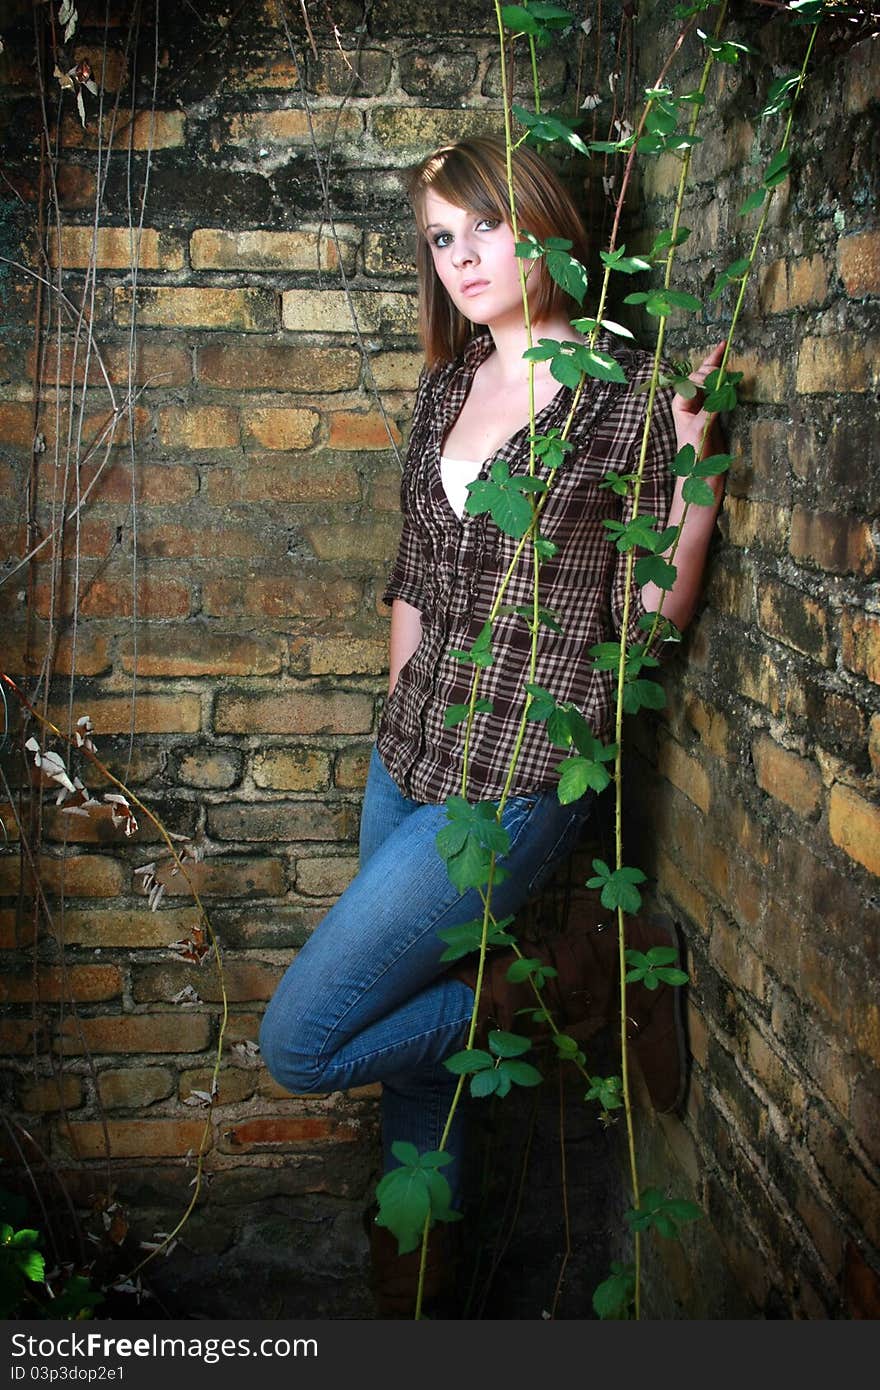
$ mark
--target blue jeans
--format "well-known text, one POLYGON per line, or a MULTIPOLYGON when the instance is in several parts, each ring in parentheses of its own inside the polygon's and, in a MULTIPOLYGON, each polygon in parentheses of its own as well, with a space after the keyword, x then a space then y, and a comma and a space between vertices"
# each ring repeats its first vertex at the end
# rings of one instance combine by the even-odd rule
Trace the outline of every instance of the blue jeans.
MULTIPOLYGON (((478 891, 460 892, 452 885, 434 839, 447 820, 445 806, 415 802, 401 792, 373 749, 361 819, 360 872, 312 934, 282 978, 264 1016, 260 1036, 261 1053, 272 1076, 291 1093, 330 1092, 378 1081, 382 1082, 382 1127, 386 1169, 396 1166, 389 1147, 394 1140, 408 1140, 421 1151, 437 1150, 457 1081, 442 1061, 462 1047, 473 1006, 473 990, 450 976, 440 958, 445 946, 436 932, 483 915, 478 891)), ((510 839, 510 851, 502 861, 509 876, 493 890, 492 906, 496 918, 515 913, 575 842, 594 801, 591 793, 569 807, 560 805, 555 791, 508 799, 501 819, 510 839)), ((460 1106, 446 1147, 456 1161, 443 1170, 456 1193, 463 1136, 460 1106)))

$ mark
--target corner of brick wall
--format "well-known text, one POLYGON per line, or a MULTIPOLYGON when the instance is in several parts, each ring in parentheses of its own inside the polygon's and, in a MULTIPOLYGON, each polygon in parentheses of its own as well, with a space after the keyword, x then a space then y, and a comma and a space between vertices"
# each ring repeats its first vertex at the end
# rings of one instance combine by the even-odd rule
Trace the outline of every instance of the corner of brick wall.
MULTIPOLYGON (((654 744, 642 737, 631 772, 643 843, 650 847, 657 892, 684 928, 690 974, 688 1026, 692 1071, 685 1118, 642 1116, 643 1177, 694 1194, 707 1215, 678 1243, 658 1241, 649 1261, 649 1305, 663 1316, 876 1317, 880 1311, 878 880, 880 876, 880 621, 877 605, 879 484, 876 419, 880 276, 876 173, 869 154, 879 92, 869 42, 837 50, 820 38, 803 99, 795 115, 792 175, 777 191, 730 365, 743 372, 743 403, 727 425, 734 464, 710 566, 706 600, 667 681, 668 701, 654 744)), ((738 34, 758 50, 748 63, 757 89, 730 70, 697 170, 682 222, 695 230, 681 250, 675 284, 703 294, 727 264, 747 252, 750 230, 737 211, 780 136, 779 120, 757 123, 754 114, 774 74, 799 67, 807 33, 770 22, 738 34)), ((723 337, 734 301, 729 290, 693 332, 674 318, 670 352, 684 354, 723 337)), ((645 236, 666 225, 674 172, 660 162, 645 175, 645 236)), ((643 48, 642 79, 652 79, 643 48)))

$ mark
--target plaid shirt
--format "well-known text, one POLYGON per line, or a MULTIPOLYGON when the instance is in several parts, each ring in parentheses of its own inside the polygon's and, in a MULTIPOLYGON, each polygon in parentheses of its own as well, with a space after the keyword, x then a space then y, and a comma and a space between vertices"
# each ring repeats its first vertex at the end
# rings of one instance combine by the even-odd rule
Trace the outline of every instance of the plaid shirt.
MULTIPOLYGON (((500 530, 488 515, 456 517, 444 493, 439 460, 443 442, 463 406, 475 371, 494 348, 487 332, 473 338, 457 361, 422 371, 401 488, 403 527, 397 558, 383 599, 400 598, 421 611, 422 637, 417 650, 405 665, 385 707, 378 734, 378 752, 397 785, 412 799, 435 804, 460 791, 465 724, 444 728, 447 706, 468 702, 473 668, 452 658, 451 651, 469 649, 487 619, 497 589, 518 543, 500 530)), ((613 672, 593 670, 588 647, 618 637, 623 605, 626 556, 616 550, 602 519, 628 520, 631 502, 598 485, 609 471, 625 474, 636 469, 647 397, 629 389, 650 376, 651 360, 647 353, 603 338, 600 346, 620 360, 628 385, 587 380, 568 436, 575 447, 555 474, 541 515, 540 532, 557 545, 557 554, 540 565, 540 604, 552 611, 563 632, 539 628, 535 679, 561 702, 574 701, 598 737, 606 738, 613 723, 613 672)), ((478 694, 492 701, 493 712, 475 715, 469 748, 467 799, 496 801, 501 795, 519 726, 529 673, 531 639, 526 620, 511 613, 494 620, 492 636, 493 665, 483 669, 478 694)), ((676 449, 669 390, 657 393, 639 509, 666 521, 673 480, 668 464, 676 449)), ((556 785, 565 751, 551 745, 543 722, 529 722, 510 794, 532 794, 556 785)), ((484 464, 479 476, 484 479, 494 458, 506 459, 512 475, 528 473, 528 426, 507 440, 484 464)), ((527 544, 504 596, 504 606, 532 604, 532 546, 527 544)), ((536 433, 565 426, 573 392, 563 387, 536 418, 536 433)), ((637 585, 632 586, 628 640, 644 637, 636 625, 644 610, 637 585)))

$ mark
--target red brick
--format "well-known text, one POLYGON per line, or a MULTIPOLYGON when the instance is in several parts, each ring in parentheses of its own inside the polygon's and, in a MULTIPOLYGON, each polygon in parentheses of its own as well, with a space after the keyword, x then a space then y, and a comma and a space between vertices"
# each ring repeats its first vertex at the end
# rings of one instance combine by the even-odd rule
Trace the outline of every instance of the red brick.
MULTIPOLYGON (((215 1105, 226 1105, 249 1099, 254 1093, 257 1087, 257 1072, 252 1070, 243 1070, 233 1067, 224 1067, 219 1072, 217 1078, 218 1089, 215 1099, 215 1105)), ((213 1080, 213 1071, 208 1069, 186 1071, 181 1074, 179 1080, 179 1099, 184 1100, 196 1090, 211 1094, 213 1080)))
POLYGON ((238 415, 235 409, 227 407, 186 405, 169 407, 159 411, 159 435, 163 447, 193 450, 214 450, 240 447, 240 438, 238 415))
POLYGON ((710 782, 705 769, 698 760, 690 755, 670 737, 664 736, 659 744, 658 768, 662 776, 666 777, 696 805, 706 814, 709 809, 711 794, 710 782))
POLYGON ((735 988, 739 988, 759 1001, 763 1001, 765 990, 765 974, 762 962, 746 943, 739 928, 720 915, 716 915, 713 922, 710 940, 710 956, 725 977, 735 988))
POLYGON ((869 579, 877 571, 877 548, 871 533, 870 523, 858 517, 846 516, 831 512, 812 512, 797 506, 792 513, 790 548, 792 556, 797 560, 815 563, 825 570, 835 574, 854 573, 869 579))
POLYGON ((400 432, 393 420, 386 421, 379 411, 367 413, 359 412, 337 412, 330 417, 329 447, 344 450, 367 450, 386 449, 401 442, 400 432))
MULTIPOLYGON (((188 584, 154 575, 141 574, 138 583, 137 613, 141 620, 188 617, 191 607, 191 596, 188 584)), ((80 617, 132 617, 134 609, 128 574, 117 579, 99 578, 90 581, 83 577, 81 581, 79 611, 80 617)), ((34 598, 37 613, 42 617, 50 617, 52 595, 49 585, 44 582, 36 586, 34 598)), ((62 596, 63 605, 61 612, 66 615, 72 611, 73 597, 68 584, 62 596)))
POLYGON ((203 587, 203 609, 206 614, 226 618, 232 612, 278 620, 300 617, 312 619, 349 617, 357 611, 360 599, 360 588, 351 581, 340 579, 310 579, 284 575, 279 577, 253 578, 246 580, 208 580, 203 587))
POLYGON ((658 853, 657 870, 657 882, 664 895, 672 899, 704 933, 708 931, 709 915, 709 908, 706 898, 662 850, 658 853))
POLYGON ((842 653, 844 664, 854 673, 865 676, 875 684, 880 685, 880 619, 852 610, 844 610, 841 616, 842 653))
POLYGON ((313 137, 321 146, 337 139, 355 140, 363 133, 363 117, 361 112, 349 107, 345 109, 308 111, 298 108, 248 112, 231 116, 229 128, 229 141, 233 144, 275 144, 285 146, 310 146, 313 137))
MULTIPOLYGON (((117 526, 108 521, 87 518, 82 520, 75 536, 69 527, 63 545, 66 560, 72 564, 74 557, 103 559, 109 555, 117 541, 117 526)), ((24 556, 28 551, 26 524, 23 520, 13 526, 0 526, 0 546, 4 555, 10 558, 24 556)), ((53 528, 49 517, 42 519, 36 543, 49 537, 53 528)), ((55 553, 57 542, 49 539, 42 552, 43 559, 47 560, 55 553)))
POLYGON ((136 465, 133 488, 131 468, 119 461, 102 470, 94 487, 89 486, 99 466, 92 464, 83 470, 82 491, 88 490, 92 502, 129 504, 134 496, 134 501, 146 505, 170 505, 189 502, 199 490, 199 477, 195 467, 187 464, 153 463, 136 465))
POLYGON ((87 1049, 92 1054, 182 1053, 201 1052, 209 1045, 211 1038, 211 1021, 209 1017, 179 1010, 159 1014, 119 1015, 66 1019, 58 1042, 65 1055, 79 1055, 87 1049))
MULTIPOLYGON (((72 856, 65 858, 53 858, 43 855, 38 860, 39 877, 44 891, 51 894, 63 892, 70 897, 109 897, 118 895, 125 890, 127 872, 124 866, 109 856, 97 855, 72 856)), ((14 893, 18 890, 19 864, 17 856, 0 858, 0 893, 14 893)), ((29 872, 25 870, 25 892, 29 891, 29 872)))
POLYGON ((326 1116, 256 1116, 241 1121, 223 1133, 221 1146, 225 1152, 271 1152, 299 1146, 327 1142, 354 1142, 358 1137, 357 1129, 326 1116))
POLYGON ((34 1038, 35 1030, 37 1035, 36 1050, 42 1053, 45 1049, 44 1028, 40 1023, 35 1024, 31 1019, 1 1019, 0 1024, 0 1056, 12 1056, 22 1054, 33 1053, 35 1049, 34 1038))
MULTIPOLYGON (((180 558, 215 558, 217 554, 217 532, 210 523, 202 526, 190 524, 163 523, 155 526, 141 525, 138 530, 138 552, 141 557, 149 559, 180 558)), ((254 558, 264 555, 266 548, 266 537, 256 527, 236 526, 224 520, 222 550, 224 558, 254 558)))
MULTIPOLYGON (((141 406, 135 406, 130 413, 122 413, 116 418, 111 408, 94 411, 84 417, 82 429, 83 452, 92 451, 92 455, 102 459, 108 445, 127 449, 131 430, 137 442, 144 442, 148 437, 151 427, 150 413, 141 406)), ((71 406, 63 402, 57 417, 53 401, 48 401, 38 418, 38 428, 43 437, 47 450, 52 451, 60 434, 62 454, 67 445, 67 437, 71 406)))
POLYGON ((208 501, 216 505, 239 501, 248 501, 268 504, 273 502, 304 503, 327 501, 358 501, 360 494, 360 485, 356 470, 348 463, 337 464, 325 458, 311 459, 307 462, 293 459, 282 463, 260 464, 251 459, 246 468, 211 468, 206 479, 208 501))
POLYGON ((256 343, 245 345, 228 343, 200 348, 197 353, 197 378, 204 385, 241 391, 260 389, 284 392, 329 392, 355 389, 359 381, 361 358, 358 352, 348 349, 312 349, 274 342, 264 345, 256 343))
POLYGON ((752 748, 758 785, 765 791, 787 805, 803 818, 811 818, 819 809, 822 799, 822 782, 818 768, 814 763, 782 747, 769 737, 762 735, 753 741, 752 748))
POLYGON ((851 1239, 846 1242, 844 1285, 844 1312, 847 1317, 856 1320, 880 1320, 880 1273, 876 1268, 869 1265, 863 1253, 851 1239))
POLYGON ((373 704, 371 697, 358 693, 307 687, 277 694, 259 695, 249 692, 222 692, 217 697, 214 722, 215 730, 221 733, 243 733, 308 734, 323 733, 348 734, 368 732, 372 726, 373 704))
POLYGON ((806 306, 822 305, 828 299, 828 272, 823 258, 819 253, 809 258, 791 259, 786 257, 769 264, 760 274, 760 300, 763 312, 778 313, 806 306))
POLYGON ((120 972, 115 965, 67 965, 65 969, 57 966, 38 966, 35 980, 32 970, 22 974, 7 974, 0 982, 0 1002, 25 1003, 34 998, 44 1002, 66 1000, 85 1002, 109 999, 121 994, 123 982, 120 972))
POLYGON ((851 334, 838 334, 825 337, 809 337, 801 340, 798 357, 796 390, 799 394, 844 393, 860 393, 869 391, 876 385, 880 371, 876 364, 878 355, 874 344, 866 337, 860 337, 855 343, 851 334))
MULTIPOLYGON (((112 138, 118 159, 122 152, 130 148, 137 151, 156 150, 182 146, 185 141, 185 117, 183 112, 174 110, 164 111, 147 109, 133 113, 122 110, 103 116, 102 138, 105 144, 112 138)), ((63 145, 65 149, 78 147, 96 148, 98 143, 98 120, 91 118, 85 130, 77 118, 71 116, 63 122, 63 145)))
POLYGON ((85 167, 71 164, 61 164, 58 170, 56 182, 60 205, 65 208, 78 208, 94 206, 96 197, 97 183, 95 174, 85 167))
POLYGON ((272 406, 268 407, 245 407, 242 412, 242 422, 246 441, 253 441, 265 448, 275 450, 301 450, 309 448, 313 442, 320 418, 317 412, 307 409, 272 406))
POLYGON ((281 670, 282 648, 279 639, 260 640, 235 633, 218 633, 203 625, 194 623, 177 626, 163 625, 159 628, 142 630, 138 637, 136 650, 132 638, 123 642, 120 652, 123 671, 133 671, 135 666, 135 654, 138 675, 153 677, 186 677, 208 675, 275 675, 281 670))
POLYGON ((86 226, 68 226, 60 228, 60 236, 53 230, 48 237, 48 256, 50 265, 73 269, 85 269, 94 262, 96 269, 120 269, 128 271, 135 263, 143 270, 181 270, 184 266, 184 245, 182 239, 170 233, 146 227, 132 235, 128 227, 86 226))
MULTIPOLYGON (((74 1121, 59 1132, 59 1138, 68 1143, 74 1155, 80 1159, 117 1159, 141 1157, 172 1157, 183 1158, 188 1151, 199 1151, 204 1137, 205 1123, 204 1119, 182 1120, 167 1119, 139 1120, 74 1121), (109 1138, 109 1153, 106 1142, 109 1138)), ((203 1150, 211 1147, 210 1136, 203 1150)))
POLYGON ((20 914, 14 909, 0 909, 0 950, 18 950, 32 947, 36 939, 36 926, 33 911, 24 910, 20 914))
POLYGON ((320 559, 335 563, 377 561, 389 567, 397 550, 400 527, 398 519, 375 517, 370 525, 353 522, 334 524, 322 523, 308 526, 305 530, 306 537, 314 552, 320 559))

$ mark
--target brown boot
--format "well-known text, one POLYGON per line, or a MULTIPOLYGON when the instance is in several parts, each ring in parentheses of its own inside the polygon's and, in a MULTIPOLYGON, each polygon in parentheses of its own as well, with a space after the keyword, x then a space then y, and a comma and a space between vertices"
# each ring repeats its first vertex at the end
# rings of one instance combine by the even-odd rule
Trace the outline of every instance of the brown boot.
MULTIPOLYGON (((410 1319, 414 1317, 421 1255, 420 1247, 403 1255, 399 1255, 397 1238, 386 1227, 376 1225, 374 1207, 365 1215, 364 1222, 370 1242, 371 1283, 379 1319, 410 1319)), ((436 1223, 429 1233, 422 1308, 426 1316, 435 1318, 452 1317, 458 1288, 458 1271, 460 1260, 460 1239, 457 1224, 436 1223)))

